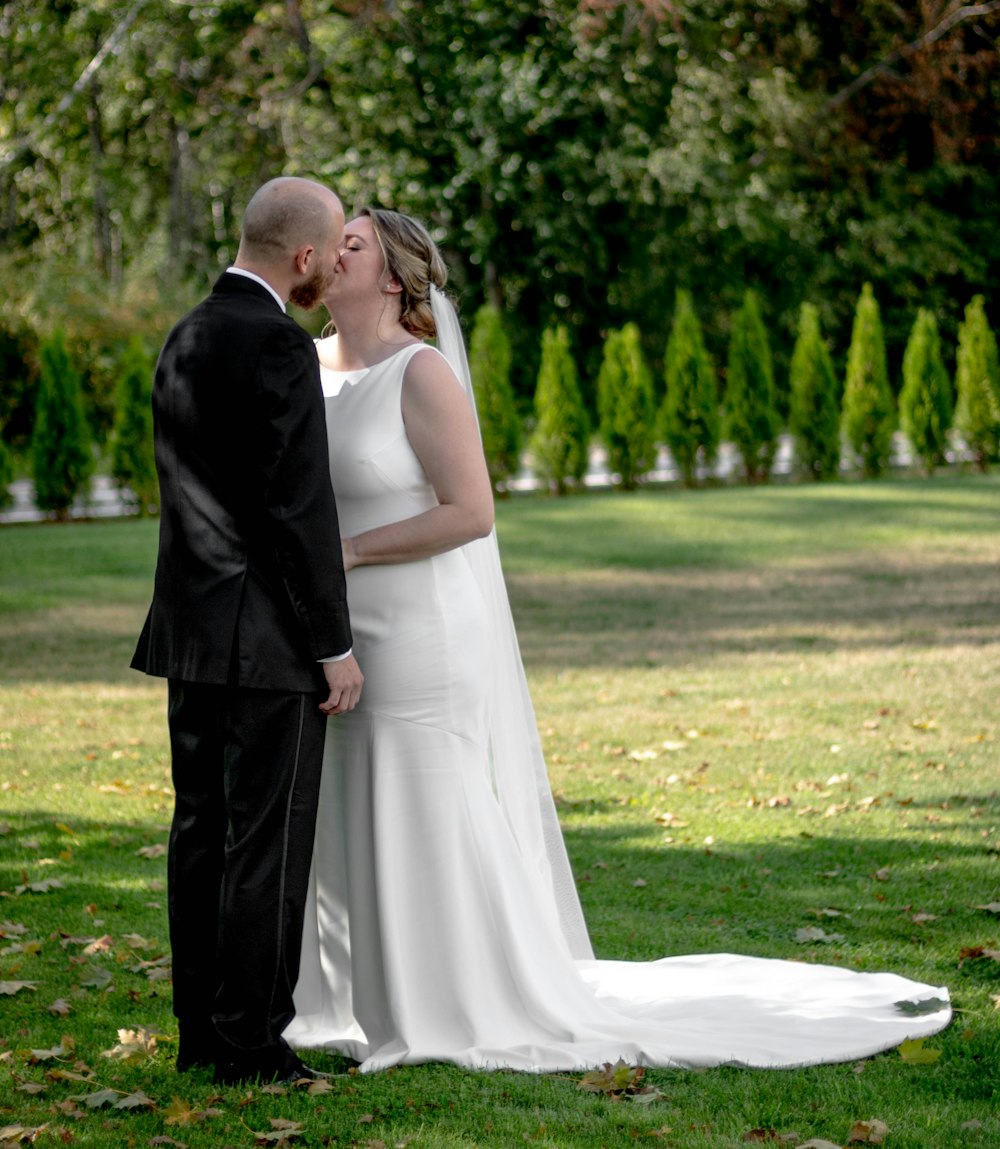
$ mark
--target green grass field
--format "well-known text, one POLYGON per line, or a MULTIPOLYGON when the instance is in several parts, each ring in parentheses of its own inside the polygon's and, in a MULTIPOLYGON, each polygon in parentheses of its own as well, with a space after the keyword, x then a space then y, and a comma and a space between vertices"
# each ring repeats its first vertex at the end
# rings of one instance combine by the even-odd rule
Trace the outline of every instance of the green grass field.
POLYGON ((213 1089, 208 1073, 176 1075, 167 967, 164 848, 171 804, 163 686, 126 668, 148 599, 157 524, 137 521, 0 528, 0 1024, 0 1143, 215 1147, 269 1144, 462 1149, 523 1146, 592 1149, 640 1144, 712 1149, 758 1142, 847 1145, 855 1121, 884 1121, 890 1149, 1000 1145, 1000 717, 1000 478, 945 475, 932 480, 509 499, 498 507, 498 527, 522 645, 567 840, 598 956, 640 959, 692 952, 729 951, 892 971, 951 988, 957 1016, 916 1063, 895 1050, 862 1063, 791 1071, 648 1071, 658 1095, 616 1098, 579 1089, 580 1075, 473 1074, 444 1066, 414 1066, 364 1078, 324 1054, 307 1059, 335 1074, 330 1092, 213 1089), (113 1057, 120 1030, 159 1029, 151 1056, 130 1037, 113 1057))

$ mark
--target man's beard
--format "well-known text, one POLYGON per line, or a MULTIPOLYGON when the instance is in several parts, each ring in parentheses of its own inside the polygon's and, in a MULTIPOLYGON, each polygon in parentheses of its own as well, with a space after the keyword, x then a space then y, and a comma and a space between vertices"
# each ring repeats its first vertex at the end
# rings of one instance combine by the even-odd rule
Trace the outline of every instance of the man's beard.
POLYGON ((331 280, 332 276, 323 265, 318 265, 309 279, 292 289, 289 298, 293 304, 305 311, 311 311, 316 309, 331 280))

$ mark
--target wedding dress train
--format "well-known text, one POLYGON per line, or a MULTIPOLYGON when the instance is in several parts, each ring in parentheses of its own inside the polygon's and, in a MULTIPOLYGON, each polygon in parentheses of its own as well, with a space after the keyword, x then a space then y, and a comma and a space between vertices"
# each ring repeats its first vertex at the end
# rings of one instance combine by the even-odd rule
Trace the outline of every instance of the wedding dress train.
MULTIPOLYGON (((472 1068, 541 1071, 585 1070, 614 1060, 663 1067, 745 1066, 786 1067, 856 1059, 938 1031, 949 1022, 948 991, 888 974, 724 954, 672 957, 650 963, 594 960, 551 801, 523 680, 515 642, 494 623, 507 602, 476 569, 494 558, 488 540, 420 562, 357 568, 347 576, 356 656, 367 678, 359 709, 330 721, 295 1019, 284 1035, 295 1048, 337 1050, 370 1071, 402 1063, 445 1061, 472 1068), (908 1017, 895 1002, 940 998, 938 1012, 908 1017), (513 690, 524 721, 496 715, 497 700, 513 690)), ((323 371, 334 486, 343 532, 351 535, 419 513, 435 504, 435 496, 406 438, 399 405, 405 366, 423 347, 415 344, 367 370, 346 374, 323 371)))

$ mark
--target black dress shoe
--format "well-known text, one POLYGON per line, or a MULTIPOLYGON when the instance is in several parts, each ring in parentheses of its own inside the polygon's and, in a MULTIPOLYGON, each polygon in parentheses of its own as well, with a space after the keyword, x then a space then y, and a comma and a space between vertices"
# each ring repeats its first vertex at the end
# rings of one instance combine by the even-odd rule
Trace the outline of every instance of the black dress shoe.
POLYGON ((319 1076, 289 1050, 282 1050, 279 1057, 243 1056, 220 1058, 215 1062, 214 1085, 240 1085, 252 1083, 290 1085, 302 1079, 314 1080, 319 1076))

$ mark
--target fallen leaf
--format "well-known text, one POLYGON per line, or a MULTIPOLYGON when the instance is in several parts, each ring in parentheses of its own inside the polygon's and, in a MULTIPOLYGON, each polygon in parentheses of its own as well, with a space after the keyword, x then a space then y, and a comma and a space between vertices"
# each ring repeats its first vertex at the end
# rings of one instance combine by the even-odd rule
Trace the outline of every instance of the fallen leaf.
POLYGON ((30 1049, 30 1058, 32 1062, 68 1058, 75 1049, 75 1039, 68 1035, 63 1037, 59 1045, 48 1049, 30 1049))
POLYGON ((32 1095, 44 1092, 46 1087, 44 1083, 34 1082, 25 1082, 17 1087, 17 1090, 32 1095))
POLYGON ((0 924, 0 937, 14 937, 21 936, 27 932, 27 927, 9 921, 5 921, 0 924))
POLYGON ((876 881, 888 881, 891 875, 891 868, 887 866, 881 868, 875 872, 874 877, 876 881))
POLYGON ((93 988, 104 989, 108 987, 112 981, 112 973, 103 967, 89 966, 84 971, 84 976, 81 978, 80 985, 85 988, 93 988))
POLYGON ((25 893, 46 893, 53 889, 59 888, 63 888, 63 883, 57 879, 50 879, 31 883, 27 883, 16 887, 14 891, 15 896, 19 896, 25 893))
POLYGON ((89 1095, 72 1098, 75 1100, 82 1100, 88 1108, 100 1108, 117 1102, 120 1096, 119 1092, 113 1089, 103 1089, 89 1095))
POLYGON ((1000 914, 1000 902, 993 902, 974 906, 974 908, 996 914, 1000 914))
POLYGON ((26 989, 34 991, 38 983, 31 981, 0 981, 0 995, 12 995, 26 989))
POLYGON ((89 943, 81 952, 85 955, 90 956, 97 953, 108 952, 112 948, 113 940, 110 935, 105 934, 89 943))
POLYGON ((857 1121, 851 1128, 848 1138, 848 1144, 881 1144, 889 1132, 889 1127, 882 1121, 873 1118, 868 1121, 857 1121))
POLYGON ((620 1058, 616 1063, 605 1062, 601 1069, 591 1071, 583 1075, 577 1087, 586 1091, 602 1093, 609 1097, 616 1098, 639 1092, 641 1083, 645 1073, 644 1067, 629 1065, 620 1058))
POLYGON ((188 1149, 186 1144, 164 1135, 159 1135, 150 1139, 148 1144, 152 1146, 157 1146, 162 1145, 173 1146, 177 1149, 188 1149))
POLYGON ((154 845, 142 847, 136 851, 137 856, 143 857, 147 859, 153 859, 158 858, 167 854, 167 846, 163 844, 156 844, 154 845))
POLYGON ((893 1004, 898 1011, 908 1016, 919 1016, 938 1012, 948 1007, 948 1001, 935 997, 924 999, 899 1001, 893 1004))
POLYGON ((939 1060, 941 1056, 941 1050, 924 1046, 925 1038, 903 1041, 897 1048, 902 1059, 909 1064, 931 1064, 939 1060))
POLYGON ((155 1102, 140 1090, 134 1093, 130 1094, 123 1097, 113 1105, 113 1109, 119 1109, 123 1110, 141 1108, 155 1108, 155 1102))
POLYGON ((16 1125, 10 1125, 0 1128, 0 1143, 4 1146, 15 1146, 20 1143, 33 1143, 43 1131, 47 1129, 48 1123, 35 1127, 16 1125))
POLYGON ((842 1146, 833 1143, 826 1140, 817 1138, 801 1143, 794 1148, 797 1149, 842 1149, 842 1146))
POLYGON ((61 998, 52 1002, 47 1008, 49 1012, 57 1016, 66 1017, 72 1009, 69 1004, 65 999, 61 998))
POLYGON ((132 1063, 145 1060, 151 1057, 156 1049, 156 1037, 154 1033, 143 1026, 135 1030, 120 1028, 117 1032, 119 1040, 117 1045, 108 1050, 102 1051, 101 1056, 114 1060, 132 1063))
POLYGON ((805 944, 813 942, 826 943, 832 943, 844 941, 844 935, 836 933, 829 934, 819 927, 803 927, 796 930, 795 936, 795 940, 800 943, 805 944))

